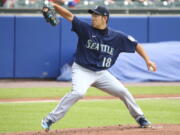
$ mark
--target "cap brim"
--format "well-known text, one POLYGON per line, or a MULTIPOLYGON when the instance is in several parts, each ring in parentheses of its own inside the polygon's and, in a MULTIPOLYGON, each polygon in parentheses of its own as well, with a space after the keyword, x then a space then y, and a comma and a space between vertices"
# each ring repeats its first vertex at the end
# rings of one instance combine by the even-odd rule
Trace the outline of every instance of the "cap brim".
POLYGON ((97 11, 93 9, 89 9, 88 12, 88 13, 92 14, 94 13, 100 15, 102 14, 97 11))

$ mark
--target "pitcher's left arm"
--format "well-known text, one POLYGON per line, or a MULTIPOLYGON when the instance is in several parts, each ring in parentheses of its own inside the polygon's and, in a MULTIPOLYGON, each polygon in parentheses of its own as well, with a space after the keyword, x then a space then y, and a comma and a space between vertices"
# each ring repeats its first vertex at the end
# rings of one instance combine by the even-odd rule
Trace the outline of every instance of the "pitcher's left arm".
POLYGON ((149 71, 154 71, 154 73, 157 69, 156 64, 150 60, 149 56, 148 55, 144 49, 142 45, 138 44, 137 44, 136 48, 136 52, 145 60, 147 67, 149 71))

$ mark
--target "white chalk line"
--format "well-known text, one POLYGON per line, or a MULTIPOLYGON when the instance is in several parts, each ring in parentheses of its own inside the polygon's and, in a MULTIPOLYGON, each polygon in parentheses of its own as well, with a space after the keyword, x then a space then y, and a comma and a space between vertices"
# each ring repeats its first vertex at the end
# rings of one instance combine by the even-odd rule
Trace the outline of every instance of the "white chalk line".
MULTIPOLYGON (((52 100, 54 99, 50 100, 45 100, 41 99, 43 100, 38 100, 24 101, 0 101, 0 104, 5 104, 20 103, 50 103, 59 102, 59 100, 52 100)), ((180 98, 180 97, 153 97, 151 98, 135 98, 135 100, 163 100, 161 99, 168 100, 179 100, 180 98)), ((83 99, 79 101, 85 102, 89 102, 102 101, 110 101, 108 100, 114 101, 112 100, 116 101, 120 99, 83 99)))

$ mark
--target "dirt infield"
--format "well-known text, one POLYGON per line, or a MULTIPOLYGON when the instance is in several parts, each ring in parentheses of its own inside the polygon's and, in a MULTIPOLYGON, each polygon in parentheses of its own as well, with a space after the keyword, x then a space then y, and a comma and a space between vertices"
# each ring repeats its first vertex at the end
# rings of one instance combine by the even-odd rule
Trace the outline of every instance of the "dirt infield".
MULTIPOLYGON (((28 79, 19 79, 15 80, 11 79, 0 79, 0 88, 24 88, 41 87, 66 87, 71 86, 71 82, 61 82, 53 80, 41 80, 37 79, 36 81, 36 79, 32 80, 28 79)), ((126 86, 180 86, 180 82, 144 82, 142 83, 122 83, 126 86)))
POLYGON ((93 127, 89 128, 73 129, 55 130, 50 131, 47 133, 43 131, 34 132, 8 133, 4 133, 0 134, 1 135, 179 135, 180 133, 180 124, 157 124, 159 125, 154 125, 150 128, 139 128, 138 126, 132 125, 121 125, 105 127, 93 127))
MULTIPOLYGON (((57 98, 29 98, 13 99, 0 99, 0 103, 5 103, 20 102, 54 102, 52 101, 57 102, 62 98, 59 97, 57 98)), ((158 94, 160 95, 135 95, 134 97, 137 99, 175 99, 179 100, 180 98, 180 94, 170 94, 166 95, 168 94, 165 95, 161 94, 162 95, 158 94)), ((104 99, 108 100, 115 99, 119 100, 119 98, 111 96, 96 96, 90 97, 92 96, 87 96, 82 99, 83 100, 104 100, 104 99)))

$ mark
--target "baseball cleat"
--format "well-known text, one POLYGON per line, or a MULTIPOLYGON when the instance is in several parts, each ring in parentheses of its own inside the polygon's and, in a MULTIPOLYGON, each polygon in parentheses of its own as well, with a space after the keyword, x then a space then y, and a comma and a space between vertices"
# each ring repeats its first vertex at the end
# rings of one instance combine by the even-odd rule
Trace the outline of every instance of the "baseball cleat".
POLYGON ((51 126, 53 122, 52 121, 45 118, 44 118, 41 123, 42 128, 47 132, 50 130, 50 126, 51 126))
POLYGON ((141 128, 150 128, 151 126, 151 122, 150 122, 143 116, 141 116, 136 119, 136 120, 138 124, 139 124, 141 128))

